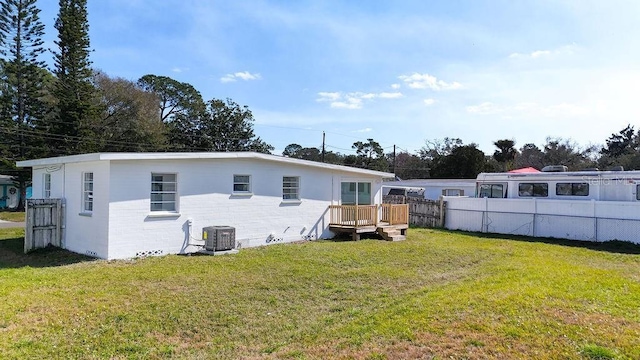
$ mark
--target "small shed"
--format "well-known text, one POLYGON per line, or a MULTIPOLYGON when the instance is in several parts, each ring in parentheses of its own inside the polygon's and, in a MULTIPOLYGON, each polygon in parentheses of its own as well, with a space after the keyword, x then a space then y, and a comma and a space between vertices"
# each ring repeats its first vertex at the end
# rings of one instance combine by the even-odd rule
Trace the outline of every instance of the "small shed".
POLYGON ((14 209, 18 207, 19 203, 20 195, 18 189, 14 184, 10 176, 6 175, 0 175, 0 209, 14 209))

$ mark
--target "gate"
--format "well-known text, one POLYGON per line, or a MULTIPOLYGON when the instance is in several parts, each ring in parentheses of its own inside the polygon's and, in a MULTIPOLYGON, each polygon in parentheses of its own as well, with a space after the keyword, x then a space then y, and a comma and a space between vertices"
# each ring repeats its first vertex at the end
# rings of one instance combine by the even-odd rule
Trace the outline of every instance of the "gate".
POLYGON ((64 218, 62 199, 26 199, 26 216, 24 249, 25 253, 38 248, 44 248, 50 245, 58 247, 62 247, 62 226, 64 218))
POLYGON ((410 224, 418 227, 437 228, 444 228, 444 217, 446 210, 446 202, 442 200, 434 200, 414 198, 408 198, 410 224))
POLYGON ((405 203, 409 205, 409 224, 417 227, 438 228, 443 228, 445 223, 445 216, 447 203, 442 198, 439 200, 432 200, 413 197, 408 197, 400 195, 385 195, 383 198, 383 203, 392 204, 401 204, 405 203))

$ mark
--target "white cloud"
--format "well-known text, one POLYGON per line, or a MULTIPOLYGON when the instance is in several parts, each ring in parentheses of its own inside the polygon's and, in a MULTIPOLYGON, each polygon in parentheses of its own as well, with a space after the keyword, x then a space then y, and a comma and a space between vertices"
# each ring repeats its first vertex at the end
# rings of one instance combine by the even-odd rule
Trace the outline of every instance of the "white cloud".
POLYGON ((548 58, 553 56, 562 55, 570 55, 574 54, 577 50, 578 46, 574 44, 567 45, 551 50, 536 50, 529 53, 521 53, 515 52, 509 55, 509 58, 514 59, 535 59, 548 58))
POLYGON ((435 102, 435 100, 431 98, 426 98, 428 99, 424 99, 423 101, 425 105, 430 106, 434 104, 435 102))
POLYGON ((319 92, 317 96, 321 96, 315 101, 335 101, 341 98, 341 94, 338 92, 319 92))
POLYGON ((462 84, 458 82, 453 82, 449 83, 442 80, 438 80, 436 77, 431 75, 427 73, 422 74, 418 73, 414 73, 410 75, 402 75, 398 77, 407 84, 410 88, 415 89, 429 89, 437 91, 444 90, 454 90, 462 88, 462 84))
POLYGON ((330 102, 330 107, 334 108, 351 109, 361 109, 363 106, 363 100, 372 101, 377 98, 382 99, 395 99, 403 97, 403 94, 399 92, 364 93, 360 92, 343 93, 339 92, 319 92, 316 101, 319 102, 330 102))
POLYGON ((189 68, 185 68, 175 67, 170 71, 177 73, 180 73, 185 72, 189 70, 189 68))
POLYGON ((391 88, 394 89, 398 89, 402 86, 399 84, 395 83, 391 85, 391 88))
POLYGON ((360 98, 353 97, 347 96, 344 101, 335 101, 331 103, 331 107, 333 108, 352 109, 361 109, 362 107, 362 99, 360 98))
POLYGON ((366 127, 368 128, 359 129, 352 132, 361 133, 365 133, 372 132, 373 130, 372 128, 366 127))
POLYGON ((243 71, 245 72, 238 72, 231 74, 227 74, 221 78, 220 79, 221 83, 235 82, 239 79, 245 81, 258 80, 262 78, 260 74, 259 73, 253 74, 247 71, 243 71))
POLYGON ((484 115, 487 115, 499 113, 502 109, 501 109, 492 103, 490 102, 484 102, 480 104, 472 106, 467 106, 466 109, 468 113, 484 115))
POLYGON ((403 97, 403 94, 399 92, 383 92, 378 94, 378 97, 385 99, 395 99, 403 97))

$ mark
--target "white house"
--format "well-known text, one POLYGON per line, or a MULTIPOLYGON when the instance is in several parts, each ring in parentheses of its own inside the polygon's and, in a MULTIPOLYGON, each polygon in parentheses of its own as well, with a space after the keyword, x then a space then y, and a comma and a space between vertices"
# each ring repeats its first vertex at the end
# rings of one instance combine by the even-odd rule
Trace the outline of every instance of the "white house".
POLYGON ((425 199, 436 200, 441 196, 468 196, 473 197, 475 193, 476 179, 407 179, 409 180, 391 181, 383 183, 384 190, 384 194, 394 193, 393 189, 405 189, 411 197, 412 192, 418 195, 422 195, 425 199))
POLYGON ((129 258, 143 256, 193 252, 201 249, 202 228, 212 226, 234 226, 236 239, 243 248, 306 239, 330 238, 334 235, 329 229, 329 205, 366 204, 382 204, 382 179, 393 178, 393 174, 250 152, 233 153, 99 153, 20 161, 17 166, 33 168, 33 198, 62 198, 65 204, 63 247, 71 251, 105 259, 129 258))

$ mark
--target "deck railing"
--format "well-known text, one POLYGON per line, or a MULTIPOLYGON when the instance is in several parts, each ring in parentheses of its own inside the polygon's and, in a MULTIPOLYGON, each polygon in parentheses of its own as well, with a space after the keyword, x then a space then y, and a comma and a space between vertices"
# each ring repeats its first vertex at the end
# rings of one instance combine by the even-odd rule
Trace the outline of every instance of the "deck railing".
POLYGON ((409 220, 409 209, 408 204, 381 204, 381 221, 387 223, 391 225, 404 224, 408 224, 409 220))
POLYGON ((381 222, 387 223, 391 225, 404 224, 408 224, 408 204, 383 204, 381 205, 333 205, 329 206, 330 220, 330 225, 352 227, 359 228, 357 227, 376 226, 381 222))

